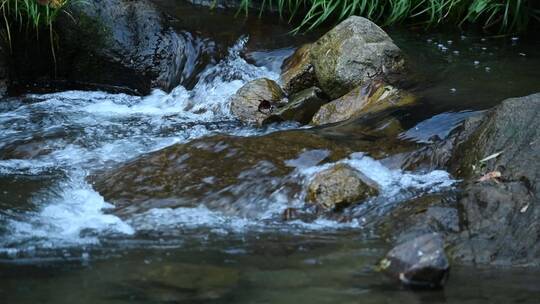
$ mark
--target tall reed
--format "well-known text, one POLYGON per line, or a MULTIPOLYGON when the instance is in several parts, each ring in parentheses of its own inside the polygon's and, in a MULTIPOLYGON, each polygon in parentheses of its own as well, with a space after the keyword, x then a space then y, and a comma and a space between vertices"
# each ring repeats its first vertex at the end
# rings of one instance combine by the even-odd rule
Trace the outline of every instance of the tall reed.
POLYGON ((295 32, 313 29, 330 20, 342 20, 351 15, 361 15, 384 25, 391 25, 404 22, 421 23, 429 26, 433 26, 445 23, 451 23, 461 26, 468 23, 477 23, 487 30, 509 33, 522 31, 526 30, 531 22, 540 21, 540 0, 262 0, 262 2, 253 3, 254 0, 242 0, 241 8, 246 14, 249 7, 257 7, 262 11, 271 8, 276 9, 282 17, 287 16, 289 23, 296 18, 300 19, 299 24, 296 28, 295 32))

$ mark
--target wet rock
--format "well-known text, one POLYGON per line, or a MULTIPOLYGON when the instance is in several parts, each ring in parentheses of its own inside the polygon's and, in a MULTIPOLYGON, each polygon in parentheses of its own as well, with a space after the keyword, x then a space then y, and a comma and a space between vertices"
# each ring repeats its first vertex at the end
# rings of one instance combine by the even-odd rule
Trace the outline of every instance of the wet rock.
POLYGON ((400 50, 386 33, 374 23, 363 17, 351 16, 327 33, 314 43, 310 51, 312 63, 318 80, 323 91, 333 98, 340 97, 356 87, 366 84, 375 78, 389 80, 396 78, 404 68, 404 60, 400 50))
POLYGON ((330 140, 309 131, 299 131, 277 132, 264 136, 248 137, 238 137, 221 135, 203 138, 184 144, 178 144, 140 157, 130 162, 97 174, 90 177, 95 189, 109 202, 115 205, 115 213, 122 216, 146 211, 153 208, 197 207, 204 202, 208 208, 245 217, 258 216, 257 209, 259 205, 263 205, 274 192, 291 185, 289 195, 293 195, 301 190, 297 178, 287 177, 297 166, 316 165, 326 162, 334 162, 344 158, 359 148, 349 147, 337 141, 330 140))
POLYGON ((60 14, 55 24, 55 30, 58 34, 58 45, 55 63, 51 54, 47 38, 36 41, 32 38, 24 40, 25 34, 19 33, 13 44, 14 49, 11 67, 18 88, 33 84, 36 80, 67 81, 77 88, 83 83, 130 88, 143 95, 149 93, 152 88, 160 88, 168 91, 180 84, 188 87, 194 84, 198 74, 213 58, 216 46, 211 41, 185 31, 174 31, 171 27, 168 19, 151 1, 107 0, 92 0, 88 1, 74 1, 68 8, 69 14, 60 14))
POLYGON ((324 208, 330 209, 340 208, 364 200, 369 197, 378 195, 377 184, 370 180, 360 172, 345 164, 338 164, 317 174, 310 182, 308 186, 308 191, 306 199, 308 202, 316 204, 324 208))
POLYGON ((459 201, 461 234, 452 244, 452 254, 458 260, 469 263, 507 265, 540 265, 540 132, 540 93, 524 97, 507 99, 488 113, 483 121, 467 140, 457 146, 451 162, 454 174, 466 179, 463 192, 459 201), (498 172, 499 178, 489 178, 489 173, 498 172))
POLYGON ((406 168, 449 168, 455 177, 463 180, 456 195, 444 197, 449 201, 442 203, 438 200, 422 204, 418 202, 410 202, 395 209, 384 225, 395 239, 409 238, 424 232, 436 231, 445 235, 449 246, 448 254, 457 262, 467 264, 515 266, 540 266, 540 174, 540 93, 524 97, 508 99, 485 114, 469 118, 446 139, 431 145, 413 154, 405 163, 406 168), (399 223, 387 224, 394 220, 399 223))
POLYGON ((340 122, 353 118, 357 118, 366 114, 379 112, 395 108, 399 108, 414 105, 417 99, 411 94, 388 85, 384 85, 379 82, 374 82, 369 85, 355 88, 344 96, 322 106, 312 119, 311 125, 322 125, 340 122))
POLYGON ((370 223, 369 226, 375 228, 379 234, 385 239, 389 239, 400 243, 428 233, 438 233, 445 236, 460 232, 458 211, 456 201, 456 194, 452 191, 446 191, 441 193, 423 196, 399 204, 393 208, 383 216, 376 214, 366 217, 366 222, 370 223))
POLYGON ((312 118, 322 105, 324 105, 327 101, 326 97, 318 87, 313 87, 299 92, 290 97, 288 103, 282 107, 275 110, 268 118, 263 121, 263 123, 269 123, 283 121, 296 121, 302 124, 306 124, 310 122, 312 118))
POLYGON ((447 281, 449 274, 450 266, 444 250, 444 242, 441 236, 435 233, 431 233, 422 235, 394 247, 380 263, 380 268, 388 275, 398 280, 404 285, 408 287, 425 288, 435 288, 442 287, 447 281))
POLYGON ((318 82, 315 73, 313 65, 311 63, 311 57, 310 53, 311 45, 307 44, 296 50, 294 54, 285 61, 281 71, 283 71, 280 76, 280 80, 286 93, 289 94, 293 94, 314 86, 318 86, 318 82))
POLYGON ((402 169, 407 170, 416 170, 420 169, 424 170, 447 169, 452 165, 455 149, 469 139, 472 134, 477 129, 484 119, 484 114, 478 114, 467 119, 459 125, 453 130, 451 132, 447 138, 437 140, 432 144, 427 145, 419 149, 408 154, 404 159, 402 165, 402 169))
POLYGON ((231 98, 231 110, 234 115, 244 122, 262 124, 264 120, 270 116, 280 104, 285 96, 279 85, 275 82, 266 78, 261 78, 249 82, 237 91, 231 98))

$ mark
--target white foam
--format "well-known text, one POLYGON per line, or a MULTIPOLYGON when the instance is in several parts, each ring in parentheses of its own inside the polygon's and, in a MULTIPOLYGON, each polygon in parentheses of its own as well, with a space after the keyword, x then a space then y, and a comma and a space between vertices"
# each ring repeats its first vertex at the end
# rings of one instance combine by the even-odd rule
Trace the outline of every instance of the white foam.
MULTIPOLYGON (((1 138, 8 138, 11 142, 60 138, 66 142, 56 146, 53 152, 28 159, 16 159, 0 160, 0 174, 26 174, 39 176, 48 170, 62 170, 70 176, 68 180, 60 182, 54 191, 46 194, 38 193, 33 202, 37 205, 38 211, 21 214, 7 219, 9 235, 0 237, 1 247, 26 242, 44 247, 65 246, 98 242, 101 234, 118 233, 130 235, 136 231, 116 216, 104 213, 111 206, 83 180, 87 171, 99 169, 110 162, 122 162, 138 156, 176 143, 188 141, 217 131, 235 133, 246 136, 262 133, 257 130, 243 127, 236 123, 230 111, 228 98, 248 81, 262 77, 277 79, 279 74, 264 67, 257 67, 246 62, 240 55, 248 39, 244 36, 230 50, 228 57, 201 73, 199 81, 191 91, 179 86, 168 94, 160 90, 155 90, 148 96, 142 97, 101 92, 72 91, 50 94, 27 96, 32 102, 18 102, 0 114, 1 138)), ((191 221, 203 225, 196 218, 204 218, 204 210, 152 211, 164 213, 171 212, 183 222, 191 221)), ((207 213, 208 222, 228 222, 227 218, 207 213)), ((262 132, 268 132, 282 128, 272 126, 262 132)), ((241 225, 242 220, 234 220, 235 225, 241 225)), ((153 214, 147 214, 149 222, 153 214)))
POLYGON ((66 182, 60 183, 57 188, 60 189, 60 193, 49 193, 35 197, 36 202, 42 207, 36 212, 30 212, 23 215, 21 220, 8 219, 9 236, 3 242, 3 247, 12 242, 24 242, 31 241, 33 246, 38 245, 45 248, 52 248, 75 245, 99 243, 98 235, 105 233, 116 233, 131 235, 135 232, 130 226, 114 215, 103 213, 112 206, 104 201, 103 197, 93 190, 84 180, 84 176, 71 176, 66 182))

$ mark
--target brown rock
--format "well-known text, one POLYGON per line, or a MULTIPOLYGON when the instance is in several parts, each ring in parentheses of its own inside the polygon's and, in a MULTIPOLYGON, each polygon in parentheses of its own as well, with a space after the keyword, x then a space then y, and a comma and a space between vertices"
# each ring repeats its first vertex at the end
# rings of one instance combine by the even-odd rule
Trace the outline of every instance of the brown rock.
POLYGON ((393 108, 409 106, 416 102, 416 98, 411 94, 388 85, 374 83, 363 87, 357 87, 342 97, 322 106, 312 119, 311 125, 321 125, 335 123, 359 117, 365 114, 379 112, 393 108))
POLYGON ((345 164, 338 164, 319 173, 313 178, 308 187, 307 201, 318 205, 328 209, 333 209, 337 207, 343 207, 378 194, 378 191, 375 183, 366 177, 360 172, 345 164))

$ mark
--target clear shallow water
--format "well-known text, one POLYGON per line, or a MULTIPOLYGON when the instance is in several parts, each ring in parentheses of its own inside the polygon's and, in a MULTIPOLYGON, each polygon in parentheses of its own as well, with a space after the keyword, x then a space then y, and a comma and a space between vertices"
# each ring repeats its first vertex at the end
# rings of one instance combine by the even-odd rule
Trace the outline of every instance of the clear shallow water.
MULTIPOLYGON (((231 116, 227 98, 249 80, 260 77, 277 78, 281 62, 297 45, 311 37, 291 38, 285 35, 288 29, 267 20, 240 22, 229 14, 215 16, 232 22, 213 38, 228 50, 222 61, 205 69, 192 91, 179 87, 169 94, 157 90, 145 98, 98 92, 72 92, 16 98, 0 102, 0 297, 7 303, 61 303, 86 301, 90 303, 243 302, 356 302, 379 303, 401 301, 408 303, 437 302, 533 303, 538 297, 538 273, 502 270, 456 269, 445 292, 413 293, 397 288, 374 272, 372 266, 387 248, 369 231, 363 229, 363 214, 383 211, 388 207, 417 195, 451 188, 456 182, 445 172, 403 172, 358 151, 341 159, 375 180, 382 188, 382 195, 350 212, 358 216, 353 220, 345 222, 330 218, 319 218, 314 221, 281 222, 280 215, 284 209, 302 204, 304 192, 290 193, 289 184, 303 185, 317 172, 329 165, 319 165, 329 151, 306 151, 284 161, 293 170, 283 176, 267 178, 263 175, 276 164, 263 162, 241 174, 239 183, 230 185, 240 206, 232 213, 208 208, 215 193, 200 197, 202 204, 195 208, 156 208, 124 218, 106 212, 111 206, 87 181, 87 177, 152 151, 220 133, 242 136, 255 136, 298 127, 290 124, 276 125, 260 130, 241 125, 231 116)), ((540 64, 535 41, 519 41, 460 36, 397 31, 392 35, 417 65, 421 79, 430 79, 413 89, 422 99, 422 106, 396 115, 407 129, 400 137, 417 142, 429 142, 435 135, 442 138, 460 121, 509 97, 527 94, 539 89, 537 82, 540 64)), ((332 131, 346 137, 350 129, 337 129, 332 131)), ((179 14, 184 14, 186 8, 179 7, 179 14)), ((208 36, 214 32, 209 24, 208 36)))

